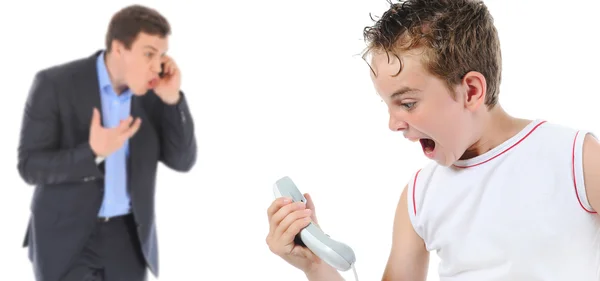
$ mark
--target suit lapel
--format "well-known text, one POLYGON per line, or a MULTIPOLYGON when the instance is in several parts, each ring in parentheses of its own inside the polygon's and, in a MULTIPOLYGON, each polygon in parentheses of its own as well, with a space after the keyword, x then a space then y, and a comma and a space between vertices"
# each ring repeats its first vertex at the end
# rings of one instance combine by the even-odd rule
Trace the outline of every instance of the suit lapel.
POLYGON ((135 185, 131 181, 137 179, 140 175, 141 170, 140 167, 142 167, 144 159, 143 148, 144 142, 143 142, 145 130, 149 124, 141 103, 142 102, 141 97, 136 96, 132 94, 131 101, 131 116, 134 118, 140 117, 142 121, 141 125, 138 131, 134 136, 129 139, 129 156, 127 161, 128 171, 128 188, 129 192, 132 192, 131 187, 135 185))
POLYGON ((97 56, 100 54, 100 50, 93 55, 87 58, 82 61, 82 70, 73 75, 73 85, 75 85, 73 91, 71 92, 72 96, 69 100, 73 101, 74 108, 82 126, 86 128, 90 127, 93 110, 93 108, 97 108, 102 115, 102 111, 99 86, 97 74, 96 63, 97 56))

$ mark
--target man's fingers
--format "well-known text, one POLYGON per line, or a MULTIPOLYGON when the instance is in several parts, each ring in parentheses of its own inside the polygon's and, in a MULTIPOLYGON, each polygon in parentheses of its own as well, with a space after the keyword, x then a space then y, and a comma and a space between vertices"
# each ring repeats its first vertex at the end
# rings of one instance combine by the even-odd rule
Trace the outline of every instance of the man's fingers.
POLYGON ((124 132, 123 131, 123 135, 127 138, 131 138, 139 129, 141 125, 141 118, 137 117, 139 118, 136 118, 132 125, 124 132))
POLYGON ((95 107, 94 106, 93 110, 91 122, 91 126, 94 127, 101 127, 100 114, 99 110, 95 107))
POLYGON ((120 123, 116 128, 116 130, 120 133, 122 133, 126 131, 132 126, 133 118, 134 117, 129 116, 129 117, 125 119, 120 121, 120 123))
POLYGON ((116 133, 115 137, 119 139, 117 140, 121 143, 125 142, 128 139, 135 135, 139 129, 141 125, 141 119, 137 117, 133 123, 124 121, 117 127, 115 133, 116 133), (128 127, 124 130, 121 128, 125 123, 128 127))
POLYGON ((165 56, 163 60, 164 66, 164 72, 169 75, 173 75, 175 72, 177 67, 176 66, 172 58, 168 56, 165 56))
POLYGON ((165 73, 167 73, 169 75, 173 75, 175 70, 175 68, 172 62, 173 61, 170 61, 166 62, 164 66, 165 68, 165 73))

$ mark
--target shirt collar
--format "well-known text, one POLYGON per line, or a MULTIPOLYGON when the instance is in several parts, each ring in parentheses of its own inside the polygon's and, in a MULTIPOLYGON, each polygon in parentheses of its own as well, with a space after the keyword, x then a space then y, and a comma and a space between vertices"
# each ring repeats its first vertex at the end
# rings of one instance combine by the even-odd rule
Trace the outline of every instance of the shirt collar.
POLYGON ((107 68, 105 62, 105 52, 103 52, 98 56, 97 61, 97 65, 98 79, 99 85, 101 89, 106 89, 106 87, 111 87, 111 83, 107 68))
MULTIPOLYGON (((102 93, 113 93, 112 84, 110 78, 105 61, 105 50, 97 57, 97 69, 99 86, 102 93)), ((119 97, 123 99, 128 99, 132 95, 130 90, 125 90, 119 97)))

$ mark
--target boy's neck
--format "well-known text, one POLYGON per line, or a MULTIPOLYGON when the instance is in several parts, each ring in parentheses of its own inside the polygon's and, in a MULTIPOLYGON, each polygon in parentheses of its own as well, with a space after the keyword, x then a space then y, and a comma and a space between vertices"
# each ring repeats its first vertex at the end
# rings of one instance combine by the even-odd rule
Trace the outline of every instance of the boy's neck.
POLYGON ((482 131, 481 137, 465 152, 461 158, 461 160, 472 158, 485 153, 500 145, 517 134, 527 126, 532 120, 518 118, 511 116, 498 104, 487 113, 485 118, 481 125, 482 131))

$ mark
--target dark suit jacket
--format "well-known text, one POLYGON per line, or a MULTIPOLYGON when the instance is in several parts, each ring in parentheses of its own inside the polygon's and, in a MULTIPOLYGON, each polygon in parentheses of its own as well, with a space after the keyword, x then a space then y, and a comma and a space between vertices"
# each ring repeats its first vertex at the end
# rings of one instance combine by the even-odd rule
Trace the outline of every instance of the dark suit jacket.
MULTIPOLYGON (((36 75, 27 100, 23 117, 18 152, 18 171, 25 182, 35 186, 31 207, 31 215, 23 246, 29 246, 29 258, 33 262, 36 279, 40 281, 57 281, 66 272, 72 260, 82 249, 96 222, 103 195, 104 184, 102 167, 95 163, 95 157, 89 145, 89 129, 94 106, 102 111, 96 65, 99 50, 91 56, 39 71, 36 75)), ((196 143, 193 121, 184 96, 177 105, 170 106, 164 103, 150 90, 145 96, 133 96, 131 107, 131 115, 142 119, 141 129, 130 139, 130 154, 128 162, 128 189, 132 202, 132 210, 137 224, 138 234, 147 264, 152 273, 157 276, 159 272, 157 238, 154 215, 155 178, 159 161, 176 171, 188 171, 194 166, 196 159, 196 143)))

